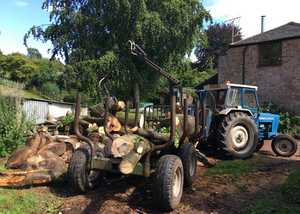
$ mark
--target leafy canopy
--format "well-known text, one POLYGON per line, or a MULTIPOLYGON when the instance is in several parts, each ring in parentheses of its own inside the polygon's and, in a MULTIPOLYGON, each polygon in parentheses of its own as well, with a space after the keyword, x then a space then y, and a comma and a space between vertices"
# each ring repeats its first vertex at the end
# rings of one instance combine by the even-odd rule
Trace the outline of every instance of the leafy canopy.
POLYGON ((146 88, 148 84, 153 84, 159 78, 152 72, 147 72, 148 68, 141 63, 135 62, 129 54, 128 47, 128 40, 133 40, 140 44, 154 61, 163 67, 167 67, 169 62, 179 62, 184 59, 185 54, 190 53, 196 43, 200 38, 203 20, 210 16, 199 0, 45 0, 43 4, 42 8, 49 11, 51 24, 47 26, 33 26, 25 36, 25 44, 28 37, 32 35, 35 38, 44 42, 51 41, 53 45, 52 53, 53 57, 61 54, 65 59, 67 64, 71 64, 78 76, 81 88, 88 91, 91 96, 97 96, 96 91, 91 89, 96 87, 98 76, 109 71, 113 71, 117 80, 113 83, 115 92, 124 92, 124 82, 127 89, 131 86, 128 82, 138 82, 146 88))
POLYGON ((234 42, 238 41, 242 39, 241 28, 235 25, 231 24, 223 24, 217 23, 209 26, 205 31, 206 39, 201 42, 197 46, 195 53, 198 60, 196 64, 200 69, 206 69, 212 67, 214 68, 217 67, 218 56, 225 53, 228 50, 229 46, 232 42, 232 35, 234 35, 233 40, 234 42))

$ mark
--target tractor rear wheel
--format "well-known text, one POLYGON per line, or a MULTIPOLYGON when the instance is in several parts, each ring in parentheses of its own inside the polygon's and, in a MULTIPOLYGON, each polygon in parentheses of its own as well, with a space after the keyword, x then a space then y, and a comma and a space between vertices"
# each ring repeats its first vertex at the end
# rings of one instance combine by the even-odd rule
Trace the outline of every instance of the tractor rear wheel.
POLYGON ((288 135, 282 134, 277 136, 272 140, 272 144, 271 144, 273 152, 277 155, 280 156, 285 157, 289 157, 295 154, 297 150, 298 145, 296 140, 290 136, 288 135))
POLYGON ((90 153, 85 149, 77 149, 73 154, 70 163, 69 167, 68 172, 69 179, 72 190, 77 193, 83 193, 96 187, 99 183, 100 171, 94 171, 89 169, 89 161, 91 157, 90 153))
POLYGON ((257 147, 258 141, 258 133, 256 125, 254 121, 250 116, 245 113, 241 112, 233 112, 228 115, 224 117, 222 121, 218 130, 218 135, 219 141, 226 151, 228 151, 233 157, 240 158, 244 159, 250 157, 255 151, 257 147))

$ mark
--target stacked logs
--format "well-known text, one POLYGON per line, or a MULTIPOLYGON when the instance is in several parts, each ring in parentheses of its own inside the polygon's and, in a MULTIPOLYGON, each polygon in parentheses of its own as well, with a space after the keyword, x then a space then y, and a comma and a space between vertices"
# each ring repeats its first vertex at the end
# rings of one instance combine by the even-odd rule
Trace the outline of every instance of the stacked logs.
POLYGON ((10 156, 6 164, 6 167, 11 170, 4 173, 0 176, 0 186, 20 186, 36 184, 48 183, 58 178, 66 173, 68 164, 73 152, 80 144, 76 137, 77 136, 51 136, 44 127, 32 136, 27 139, 26 145, 18 149, 10 156))

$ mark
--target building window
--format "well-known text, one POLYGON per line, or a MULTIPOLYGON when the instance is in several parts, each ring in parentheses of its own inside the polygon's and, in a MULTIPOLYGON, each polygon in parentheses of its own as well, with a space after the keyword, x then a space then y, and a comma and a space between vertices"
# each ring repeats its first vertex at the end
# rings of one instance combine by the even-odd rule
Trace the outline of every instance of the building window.
POLYGON ((281 65, 282 55, 282 46, 281 41, 274 41, 276 42, 271 42, 259 44, 259 66, 272 66, 281 65))

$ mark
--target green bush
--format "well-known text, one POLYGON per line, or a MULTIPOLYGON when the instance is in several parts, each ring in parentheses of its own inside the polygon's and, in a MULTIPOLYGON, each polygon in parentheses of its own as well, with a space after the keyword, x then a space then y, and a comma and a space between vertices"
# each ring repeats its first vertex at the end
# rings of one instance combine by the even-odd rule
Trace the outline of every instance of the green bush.
POLYGON ((57 84, 55 83, 50 82, 46 82, 42 85, 41 90, 42 94, 50 98, 57 100, 59 100, 61 96, 61 93, 59 88, 57 84))
POLYGON ((268 103, 262 107, 262 111, 267 112, 273 113, 275 114, 279 114, 280 117, 279 132, 283 133, 294 134, 300 134, 300 116, 294 115, 282 109, 276 105, 272 103, 268 103))
POLYGON ((13 151, 19 146, 25 143, 26 139, 26 134, 32 128, 32 123, 26 120, 25 115, 17 111, 14 100, 6 98, 0 97, 0 153, 0 157, 4 157, 8 155, 13 151))

